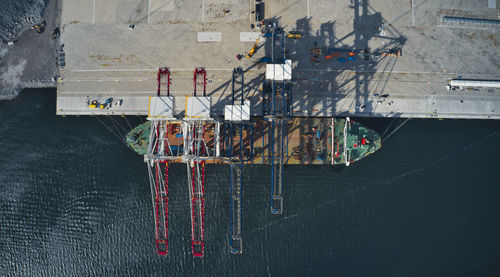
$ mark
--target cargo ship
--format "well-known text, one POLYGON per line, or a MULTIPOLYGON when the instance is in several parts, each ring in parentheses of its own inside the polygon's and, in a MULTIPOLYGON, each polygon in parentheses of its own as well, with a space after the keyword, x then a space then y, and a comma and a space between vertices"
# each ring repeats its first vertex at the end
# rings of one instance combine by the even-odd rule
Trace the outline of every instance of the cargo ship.
MULTIPOLYGON (((351 164, 377 151, 381 146, 381 138, 378 133, 349 118, 305 118, 295 117, 284 125, 286 136, 284 140, 284 157, 283 164, 288 165, 328 164, 332 165, 351 164)), ((271 153, 270 149, 268 124, 264 118, 258 117, 253 119, 252 128, 246 128, 241 132, 236 128, 231 135, 226 131, 231 123, 222 123, 220 127, 222 136, 220 142, 221 153, 220 158, 207 160, 206 163, 229 163, 233 161, 225 154, 229 149, 233 152, 242 146, 246 157, 252 157, 244 162, 248 164, 268 164, 271 153)), ((134 128, 126 135, 125 140, 127 144, 132 150, 141 155, 145 155, 148 151, 151 129, 151 121, 147 121, 134 128)), ((181 121, 170 124, 169 140, 171 151, 179 156, 178 162, 183 162, 180 157, 183 150, 183 135, 181 131, 181 121)), ((208 149, 215 149, 214 140, 209 138, 213 135, 209 131, 205 133, 208 149)))

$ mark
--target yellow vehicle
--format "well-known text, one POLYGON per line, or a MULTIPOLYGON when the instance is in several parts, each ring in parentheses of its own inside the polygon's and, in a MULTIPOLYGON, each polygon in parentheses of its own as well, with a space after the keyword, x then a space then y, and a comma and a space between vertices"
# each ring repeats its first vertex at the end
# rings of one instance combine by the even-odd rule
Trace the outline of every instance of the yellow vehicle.
POLYGON ((287 36, 288 38, 293 39, 298 39, 302 38, 302 36, 300 32, 294 31, 292 31, 288 33, 287 36))
POLYGON ((246 54, 246 58, 250 58, 254 55, 258 45, 259 39, 257 39, 253 46, 253 48, 249 51, 250 52, 246 54))
POLYGON ((99 105, 98 101, 96 100, 92 100, 89 105, 89 108, 97 108, 99 105))
POLYGON ((32 30, 36 30, 37 34, 40 34, 44 32, 46 24, 46 21, 45 20, 40 23, 32 26, 31 28, 32 30))

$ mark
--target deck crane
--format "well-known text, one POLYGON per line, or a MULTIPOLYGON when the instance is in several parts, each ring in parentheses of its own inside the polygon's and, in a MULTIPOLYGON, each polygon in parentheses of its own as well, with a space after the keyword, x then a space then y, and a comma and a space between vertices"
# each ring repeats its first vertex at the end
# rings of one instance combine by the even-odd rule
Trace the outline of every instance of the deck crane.
POLYGON ((287 156, 288 142, 288 123, 293 115, 292 103, 291 66, 291 60, 286 60, 285 49, 285 33, 282 27, 277 26, 272 28, 271 33, 271 47, 272 55, 271 64, 267 65, 264 83, 263 96, 264 103, 263 108, 263 115, 267 122, 268 155, 267 158, 268 163, 271 167, 271 185, 270 208, 272 214, 282 214, 283 210, 283 200, 282 196, 283 178, 283 165, 287 156))
POLYGON ((233 254, 242 254, 241 222, 242 196, 242 174, 244 163, 253 161, 253 125, 249 122, 250 116, 250 106, 249 101, 245 101, 244 92, 244 70, 240 67, 233 70, 232 79, 232 92, 231 105, 226 105, 224 111, 226 123, 223 125, 224 139, 223 143, 224 153, 224 157, 228 160, 230 169, 230 186, 231 204, 230 227, 231 236, 229 242, 230 252, 233 254), (235 100, 240 97, 240 101, 235 100), (246 142, 244 138, 247 138, 246 142))

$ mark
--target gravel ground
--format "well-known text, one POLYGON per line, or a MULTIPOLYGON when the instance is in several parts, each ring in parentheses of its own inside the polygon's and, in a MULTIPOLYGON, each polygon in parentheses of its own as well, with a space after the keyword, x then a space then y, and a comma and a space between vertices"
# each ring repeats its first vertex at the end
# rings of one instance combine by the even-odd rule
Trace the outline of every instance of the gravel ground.
POLYGON ((0 38, 3 40, 14 40, 18 43, 12 46, 8 46, 3 43, 0 47, 0 100, 7 100, 14 99, 24 88, 39 88, 56 87, 53 79, 57 74, 57 68, 55 62, 56 48, 58 44, 58 40, 52 40, 51 35, 51 31, 55 26, 59 24, 60 6, 59 0, 5 0, 0 3, 0 7, 3 11, 0 15, 0 38), (46 26, 44 33, 38 34, 29 28, 33 25, 42 21, 46 19, 46 26))
POLYGON ((2 0, 0 3, 0 9, 3 11, 0 14, 0 39, 11 39, 16 38, 19 34, 28 29, 32 25, 40 21, 41 21, 43 13, 49 1, 47 0, 2 0))

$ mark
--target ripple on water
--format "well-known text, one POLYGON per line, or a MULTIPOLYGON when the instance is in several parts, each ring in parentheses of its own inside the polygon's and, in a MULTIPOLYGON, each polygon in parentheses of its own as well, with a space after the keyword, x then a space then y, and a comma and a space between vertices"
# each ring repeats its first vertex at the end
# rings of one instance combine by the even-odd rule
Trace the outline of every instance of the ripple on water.
POLYGON ((190 242, 190 213, 186 170, 184 165, 171 165, 169 182, 169 257, 155 255, 153 211, 146 167, 141 157, 134 154, 94 119, 68 117, 63 119, 54 115, 54 95, 29 93, 12 102, 0 104, 0 171, 0 246, 0 269, 18 276, 33 276, 116 275, 121 276, 156 275, 255 276, 276 275, 296 276, 355 275, 360 276, 387 275, 387 270, 379 266, 390 264, 393 275, 405 276, 408 271, 420 276, 436 275, 434 271, 415 265, 432 263, 440 275, 463 271, 491 258, 500 248, 500 221, 494 214, 500 209, 497 165, 500 152, 500 126, 493 121, 411 121, 388 141, 379 152, 348 167, 285 166, 284 215, 274 216, 269 213, 270 169, 264 166, 250 166, 244 169, 243 188, 243 256, 229 255, 229 200, 228 167, 207 166, 206 203, 206 257, 202 260, 192 258, 190 242), (12 111, 35 104, 40 105, 41 109, 29 109, 21 115, 12 111), (400 257, 400 263, 394 264, 394 257, 400 257))

